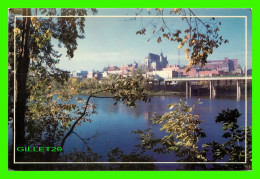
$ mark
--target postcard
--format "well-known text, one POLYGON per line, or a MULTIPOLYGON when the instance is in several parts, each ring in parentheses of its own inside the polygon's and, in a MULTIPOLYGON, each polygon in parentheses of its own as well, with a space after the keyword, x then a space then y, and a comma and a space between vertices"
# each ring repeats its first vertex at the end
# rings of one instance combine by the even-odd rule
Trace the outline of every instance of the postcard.
POLYGON ((252 9, 141 8, 132 9, 60 8, 12 8, 9 9, 8 60, 9 94, 8 127, 9 145, 8 149, 9 169, 17 171, 45 170, 62 171, 70 170, 121 171, 129 170, 156 171, 174 170, 193 171, 220 170, 252 170, 252 9))

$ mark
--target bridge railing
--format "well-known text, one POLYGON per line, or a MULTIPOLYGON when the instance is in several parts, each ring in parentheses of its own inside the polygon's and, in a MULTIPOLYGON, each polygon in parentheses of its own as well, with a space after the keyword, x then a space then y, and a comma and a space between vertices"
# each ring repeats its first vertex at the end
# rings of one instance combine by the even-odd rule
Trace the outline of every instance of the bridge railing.
POLYGON ((252 77, 252 75, 246 75, 248 76, 242 75, 227 75, 225 76, 209 76, 195 77, 181 77, 167 78, 164 79, 168 79, 174 79, 172 80, 177 79, 181 79, 194 78, 199 79, 214 78, 224 78, 222 77, 226 78, 231 77, 229 78, 235 77, 239 78, 239 77, 243 78, 248 77, 252 77))

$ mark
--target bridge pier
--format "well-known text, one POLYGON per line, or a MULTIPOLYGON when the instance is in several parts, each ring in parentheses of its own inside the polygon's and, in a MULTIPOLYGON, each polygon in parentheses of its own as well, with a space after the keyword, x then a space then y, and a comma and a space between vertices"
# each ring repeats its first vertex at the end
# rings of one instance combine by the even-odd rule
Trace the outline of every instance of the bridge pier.
POLYGON ((241 95, 241 84, 239 80, 237 80, 237 99, 239 102, 241 95))
POLYGON ((191 82, 189 82, 189 97, 191 97, 191 82))
POLYGON ((188 81, 186 81, 186 98, 191 97, 191 83, 188 81))
MULTIPOLYGON (((241 94, 241 82, 242 84, 244 80, 252 80, 252 77, 246 76, 248 77, 240 76, 229 77, 223 76, 225 77, 213 77, 215 78, 210 77, 198 78, 199 77, 189 78, 173 78, 165 79, 163 80, 167 81, 166 86, 171 84, 170 83, 170 82, 168 84, 168 81, 180 81, 186 82, 186 97, 187 99, 190 95, 191 97, 191 90, 190 81, 207 81, 209 82, 210 98, 216 96, 217 92, 216 90, 216 86, 223 85, 234 84, 236 80, 237 82, 237 97, 240 98, 241 94), (215 86, 214 87, 214 82, 215 84, 215 86), (215 82, 213 81, 217 81, 215 82), (220 82, 221 81, 223 82, 220 82)), ((199 88, 198 90, 198 96, 200 93, 199 88)), ((152 80, 152 84, 155 84, 154 80, 153 82, 152 80)))
POLYGON ((214 86, 214 82, 212 82, 213 95, 214 98, 216 95, 216 86, 214 86))
POLYGON ((212 95, 212 88, 211 90, 212 87, 211 80, 208 82, 210 82, 209 86, 210 90, 210 99, 212 95))
POLYGON ((186 81, 186 98, 188 98, 188 89, 189 83, 190 82, 186 81))
POLYGON ((212 80, 208 81, 210 82, 209 86, 210 90, 210 98, 217 96, 216 95, 216 90, 214 86, 214 84, 212 80))

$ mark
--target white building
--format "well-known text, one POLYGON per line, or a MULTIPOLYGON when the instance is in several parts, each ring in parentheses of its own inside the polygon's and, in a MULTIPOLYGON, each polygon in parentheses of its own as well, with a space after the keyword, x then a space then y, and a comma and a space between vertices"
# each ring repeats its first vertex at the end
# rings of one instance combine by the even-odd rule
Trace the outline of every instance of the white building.
POLYGON ((83 77, 87 77, 88 73, 88 71, 72 71, 74 72, 70 72, 70 76, 73 77, 82 78, 83 77))
POLYGON ((175 77, 179 76, 178 75, 178 72, 173 70, 165 70, 163 71, 157 71, 147 72, 147 76, 151 76, 151 75, 156 77, 157 76, 164 79, 169 79, 175 77))

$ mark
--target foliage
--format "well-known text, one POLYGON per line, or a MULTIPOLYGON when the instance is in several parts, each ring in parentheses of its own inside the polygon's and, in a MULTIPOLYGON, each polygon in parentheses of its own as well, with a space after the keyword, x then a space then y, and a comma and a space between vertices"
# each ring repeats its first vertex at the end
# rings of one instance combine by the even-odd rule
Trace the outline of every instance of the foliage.
MULTIPOLYGON (((63 162, 76 162, 74 161, 81 162, 100 162, 101 156, 97 153, 93 152, 91 148, 87 147, 86 151, 80 151, 74 148, 74 151, 64 155, 60 156, 59 157, 58 161, 63 162)), ((81 165, 75 164, 71 164, 67 165, 57 165, 56 168, 60 170, 100 170, 104 170, 106 167, 104 165, 100 164, 79 164, 81 165)))
POLYGON ((74 151, 66 155, 60 157, 59 161, 74 162, 74 161, 81 162, 98 162, 100 160, 101 156, 96 153, 93 152, 91 148, 88 147, 86 150, 87 151, 78 151, 78 150, 74 148, 74 151))
MULTIPOLYGON (((26 115, 25 123, 26 139, 27 145, 50 146, 59 145, 59 141, 63 138, 65 132, 72 126, 71 122, 75 121, 76 116, 80 115, 84 104, 86 99, 80 98, 73 99, 73 95, 68 94, 64 91, 60 91, 54 95, 50 85, 50 81, 54 78, 49 78, 38 80, 35 76, 33 79, 29 79, 30 83, 28 85, 29 88, 31 88, 30 93, 31 94, 28 100, 26 115)), ((84 117, 82 118, 81 122, 87 121, 91 122, 90 115, 97 113, 94 106, 90 104, 88 107, 88 111, 84 117)), ((80 123, 77 124, 80 125, 80 123)))
POLYGON ((216 123, 222 123, 222 130, 227 131, 221 136, 228 140, 222 144, 220 144, 216 141, 204 144, 203 147, 205 148, 203 152, 211 151, 213 155, 211 161, 216 161, 224 159, 228 162, 245 162, 246 159, 247 161, 246 165, 236 164, 227 164, 223 166, 215 166, 219 169, 235 169, 239 170, 246 169, 251 169, 252 165, 252 128, 248 127, 245 134, 245 126, 241 129, 238 124, 238 119, 241 115, 237 109, 232 110, 228 109, 223 111, 216 117, 216 123), (247 154, 245 154, 245 144, 247 147, 247 154), (247 139, 247 142, 245 142, 245 135, 247 139))
POLYGON ((173 151, 177 156, 183 158, 181 161, 207 161, 205 156, 201 155, 199 150, 197 144, 199 140, 199 137, 206 137, 206 135, 199 126, 201 122, 198 114, 193 114, 196 103, 191 107, 186 103, 181 100, 177 103, 175 103, 168 106, 171 111, 160 116, 158 116, 152 120, 154 124, 159 124, 163 127, 160 129, 165 131, 167 135, 159 139, 155 139, 155 137, 150 128, 143 132, 139 130, 134 132, 140 134, 140 138, 142 142, 143 147, 150 149, 155 148, 153 152, 164 153, 168 153, 173 151))
MULTIPOLYGON (((153 9, 147 9, 148 15, 155 15, 159 17, 150 21, 145 25, 143 26, 141 30, 137 31, 136 34, 144 35, 148 32, 151 32, 152 35, 148 38, 148 41, 155 38, 158 43, 161 43, 163 39, 179 43, 178 49, 186 47, 184 51, 186 55, 186 59, 189 60, 186 70, 186 72, 190 71, 190 68, 192 65, 201 64, 201 67, 207 63, 207 57, 212 54, 214 50, 224 43, 228 43, 228 40, 223 39, 223 37, 219 34, 221 23, 216 20, 217 19, 213 17, 206 21, 196 16, 194 12, 190 8, 186 9, 176 8, 170 10, 162 8, 157 8, 153 9), (184 23, 185 30, 181 31, 181 29, 176 29, 176 25, 164 17, 167 13, 167 16, 182 16, 181 18, 184 23)), ((144 9, 140 9, 136 14, 137 16, 144 14, 144 9)))
MULTIPOLYGON (((10 9, 9 20, 9 46, 10 84, 10 91, 13 92, 14 87, 11 80, 14 76, 14 72, 16 72, 16 77, 22 80, 18 84, 18 90, 20 84, 24 83, 25 89, 22 93, 17 96, 17 100, 23 97, 24 102, 16 102, 21 106, 25 106, 25 115, 16 121, 26 126, 16 125, 21 130, 20 137, 27 139, 20 145, 55 145, 62 140, 63 145, 65 141, 64 134, 66 138, 73 131, 74 127, 82 122, 87 121, 91 122, 90 115, 96 112, 95 105, 90 102, 90 98, 99 97, 98 94, 107 91, 112 91, 116 103, 121 101, 129 106, 135 106, 136 100, 141 99, 146 101, 148 99, 136 80, 142 80, 139 78, 129 78, 125 79, 118 77, 110 84, 100 84, 95 81, 91 81, 91 85, 95 84, 95 90, 93 85, 90 89, 92 90, 88 99, 75 99, 75 103, 70 103, 74 96, 82 86, 78 79, 70 79, 68 82, 68 73, 56 67, 59 62, 61 55, 56 49, 63 47, 67 50, 67 58, 73 58, 74 52, 77 48, 77 39, 84 39, 84 17, 48 17, 54 15, 71 16, 82 16, 87 15, 87 9, 10 9), (16 68, 27 69, 24 73, 18 73, 16 68), (29 15, 33 14, 33 17, 14 17, 18 15, 29 15), (28 57, 23 55, 25 51, 29 53, 28 57), (16 57, 16 63, 21 65, 14 65, 14 57, 16 57), (46 15, 47 17, 37 17, 37 15, 46 15), (70 90, 70 84, 76 88, 70 90), (29 64, 22 64, 25 60, 29 64), (52 89, 53 83, 56 88, 52 89), (77 106, 76 102, 82 104, 77 106), (25 41, 29 44, 25 46, 25 41), (15 40, 16 47, 13 45, 15 40), (69 131, 66 135, 65 131, 69 131)), ((11 107, 15 99, 13 99, 13 93, 9 93, 9 101, 11 107)), ((98 12, 94 9, 90 9, 94 13, 98 12)), ((12 111, 10 110, 9 116, 12 117, 12 111)))
MULTIPOLYGON (((15 130, 15 146, 25 146, 30 141, 30 137, 36 137, 25 130, 29 129, 27 125, 29 124, 34 126, 33 121, 31 124, 27 122, 30 117, 37 118, 37 111, 32 116, 29 110, 27 109, 38 103, 34 103, 37 98, 45 93, 44 91, 38 92, 34 91, 37 87, 41 88, 45 85, 41 82, 45 82, 47 86, 50 86, 49 80, 53 78, 62 83, 65 81, 68 76, 66 71, 61 70, 55 66, 59 61, 61 55, 54 47, 53 42, 57 42, 59 48, 63 45, 67 52, 67 57, 72 58, 77 47, 77 39, 83 38, 85 18, 79 18, 75 17, 67 18, 38 17, 38 15, 48 16, 55 15, 86 15, 87 9, 28 9, 23 9, 9 9, 9 29, 8 34, 9 42, 8 40, 9 46, 8 50, 9 58, 8 62, 11 72, 9 77, 14 79, 14 83, 10 83, 9 90, 15 93, 9 93, 9 104, 12 106, 15 102, 15 130), (29 99, 34 100, 32 105, 28 103, 29 99), (31 96, 32 92, 38 93, 37 96, 31 96)), ((24 154, 16 152, 17 161, 24 161, 24 154)), ((12 111, 9 111, 9 119, 11 119, 12 111)), ((39 106, 45 103, 47 101, 39 101, 42 102, 39 106)), ((39 109, 51 109, 49 108, 43 108, 39 107, 39 109)), ((43 116, 45 120, 50 117, 43 116)), ((48 130, 52 130, 49 127, 48 130)))
POLYGON ((65 90, 69 94, 85 94, 89 95, 93 94, 95 98, 96 97, 113 97, 115 101, 115 104, 120 101, 121 101, 129 106, 135 107, 134 103, 138 100, 149 101, 145 91, 146 80, 141 74, 137 73, 132 76, 127 77, 123 77, 120 75, 115 74, 111 74, 107 77, 99 80, 96 78, 88 79, 90 78, 83 78, 79 80, 78 78, 69 78, 68 82, 67 82, 62 86, 56 86, 54 92, 58 92, 60 90, 65 90))
POLYGON ((222 144, 215 141, 203 144, 201 149, 198 148, 197 143, 200 137, 206 137, 206 134, 202 130, 199 125, 201 122, 196 114, 192 115, 195 105, 191 107, 181 101, 168 106, 174 110, 167 113, 154 119, 151 119, 154 123, 162 125, 161 130, 165 130, 167 135, 161 138, 157 138, 153 132, 151 127, 143 131, 139 130, 133 132, 139 134, 141 142, 139 145, 143 150, 152 150, 159 153, 166 153, 174 151, 177 156, 183 158, 177 161, 188 162, 217 162, 222 161, 231 162, 231 164, 215 164, 207 166, 203 165, 188 164, 183 166, 186 169, 194 169, 199 166, 201 169, 206 170, 207 168, 211 170, 248 170, 252 169, 252 128, 248 126, 246 133, 244 127, 241 129, 238 124, 238 119, 241 115, 237 109, 231 110, 230 109, 224 110, 217 116, 216 123, 222 123, 222 130, 226 132, 221 136, 227 140, 222 144), (247 136, 247 141, 244 145, 247 145, 247 155, 245 155, 245 147, 242 146, 245 141, 245 136, 247 136), (232 162, 245 162, 245 157, 247 162, 244 164, 236 164, 232 162))
POLYGON ((148 100, 147 94, 144 92, 144 88, 142 87, 141 83, 144 79, 143 76, 139 75, 133 75, 133 76, 126 78, 121 77, 123 76, 119 76, 112 82, 111 87, 106 87, 105 89, 109 89, 110 88, 110 90, 113 96, 114 101, 115 99, 115 104, 120 101, 121 101, 127 105, 129 106, 136 107, 135 102, 140 99, 141 100, 147 102, 148 100))
MULTIPOLYGON (((76 18, 70 17, 66 18, 58 17, 59 18, 47 17, 53 15, 87 15, 87 9, 49 9, 41 8, 39 9, 29 9, 30 13, 33 13, 34 17, 30 18, 30 39, 29 37, 30 44, 29 49, 30 53, 31 67, 33 68, 39 67, 39 73, 46 73, 58 76, 62 71, 55 67, 55 64, 57 64, 61 55, 55 48, 53 42, 58 42, 58 47, 62 48, 62 43, 67 50, 67 57, 72 58, 77 47, 77 43, 76 40, 84 38, 84 24, 85 18, 76 18), (47 18, 35 17, 39 15, 46 15, 47 18)), ((14 47, 13 45, 15 40, 16 44, 16 58, 19 59, 20 54, 21 56, 20 50, 24 44, 21 44, 22 40, 23 30, 23 21, 25 20, 17 16, 15 20, 14 17, 19 15, 23 15, 23 9, 9 9, 9 63, 13 70, 14 68, 14 47), (17 37, 14 39, 14 34, 17 37)))
POLYGON ((133 163, 128 164, 123 162, 154 162, 156 161, 152 156, 146 155, 145 156, 144 150, 138 151, 138 149, 134 149, 130 154, 124 154, 118 147, 116 148, 111 150, 108 154, 108 161, 111 162, 122 162, 121 164, 110 164, 109 169, 112 170, 151 170, 155 170, 158 168, 153 164, 143 164, 133 163))
MULTIPOLYGON (((34 89, 33 85, 28 86, 31 81, 27 81, 27 78, 34 78, 34 85, 38 82, 41 83, 47 78, 50 80, 44 81, 49 83, 51 79, 56 81, 57 83, 62 84, 67 80, 68 76, 67 72, 56 67, 62 54, 57 51, 57 49, 63 46, 67 51, 67 57, 71 59, 74 55, 74 52, 77 48, 77 39, 81 39, 84 38, 84 25, 85 18, 67 17, 69 18, 56 17, 58 18, 49 17, 47 16, 72 15, 76 16, 79 15, 87 15, 87 9, 62 9, 40 8, 38 9, 9 9, 8 40, 9 45, 8 48, 8 63, 10 67, 9 76, 9 106, 13 106, 14 100, 14 85, 13 87, 14 72, 16 71, 16 77, 17 81, 15 81, 17 85, 16 89, 19 90, 21 85, 26 86, 21 83, 27 83, 27 85, 23 91, 18 94, 17 99, 24 98, 26 99, 22 103, 18 101, 18 105, 24 106, 27 104, 23 104, 31 96, 30 92, 34 89), (29 53, 29 56, 24 56, 25 51, 29 53), (33 15, 33 17, 21 17, 25 15, 29 16, 33 15), (14 58, 16 58, 16 69, 14 63, 14 58), (36 17, 40 15, 46 16, 48 17, 36 17), (28 65, 24 64, 28 61, 28 65), (28 34, 27 38, 24 37, 28 34), (25 45, 26 41, 28 45, 25 45), (21 81, 17 80, 21 79, 21 81)), ((9 109, 9 120, 12 120, 13 114, 11 109, 9 109)), ((90 9, 93 13, 97 13, 96 9, 90 9)), ((20 121, 23 123, 21 116, 20 121)))

